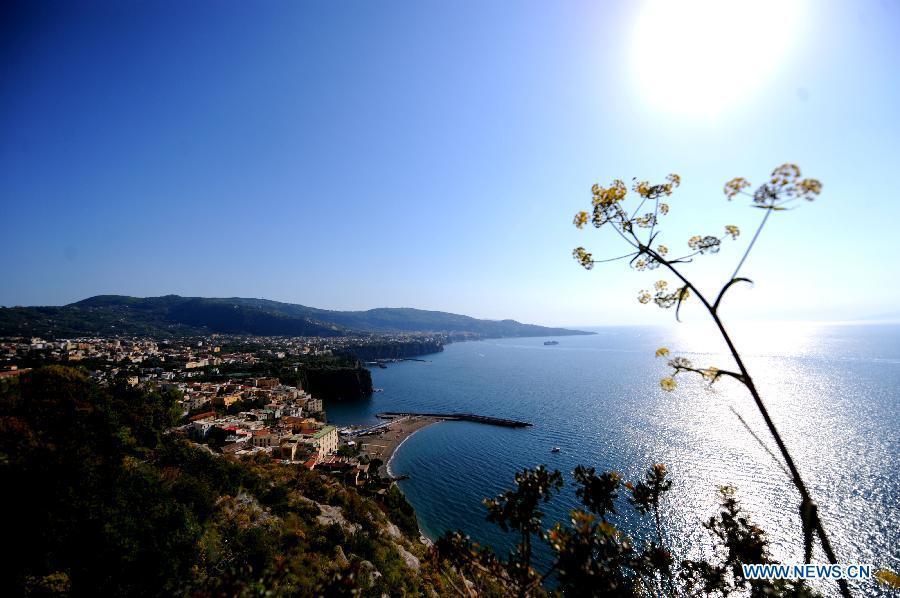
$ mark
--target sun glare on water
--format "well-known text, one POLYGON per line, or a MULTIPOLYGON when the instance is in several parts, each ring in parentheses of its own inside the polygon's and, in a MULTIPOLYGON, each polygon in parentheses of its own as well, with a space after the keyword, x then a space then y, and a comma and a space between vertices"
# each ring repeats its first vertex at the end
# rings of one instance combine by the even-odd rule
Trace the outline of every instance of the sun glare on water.
POLYGON ((633 69, 642 98, 662 111, 675 114, 715 116, 758 91, 783 60, 793 40, 800 35, 802 7, 801 0, 648 0, 640 9, 633 33, 633 69))

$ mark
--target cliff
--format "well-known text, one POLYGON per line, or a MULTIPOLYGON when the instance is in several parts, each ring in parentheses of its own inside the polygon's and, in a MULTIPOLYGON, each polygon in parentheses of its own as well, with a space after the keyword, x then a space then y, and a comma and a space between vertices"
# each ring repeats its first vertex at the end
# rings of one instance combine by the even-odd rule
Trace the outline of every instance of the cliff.
POLYGON ((300 375, 302 387, 316 398, 338 400, 348 400, 369 397, 373 392, 371 373, 359 364, 351 366, 340 366, 306 367, 301 370, 300 375))
POLYGON ((364 345, 350 347, 347 352, 355 358, 366 361, 382 359, 397 359, 415 357, 444 351, 443 343, 435 340, 412 340, 391 342, 393 341, 376 342, 364 345))

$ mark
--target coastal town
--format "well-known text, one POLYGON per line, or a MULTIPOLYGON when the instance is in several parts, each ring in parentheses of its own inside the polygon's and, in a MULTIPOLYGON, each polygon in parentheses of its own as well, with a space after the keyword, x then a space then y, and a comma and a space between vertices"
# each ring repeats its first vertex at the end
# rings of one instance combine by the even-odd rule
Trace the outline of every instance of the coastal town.
MULTIPOLYGON (((17 377, 41 365, 60 364, 79 367, 102 386, 137 387, 158 393, 172 393, 180 422, 168 432, 179 435, 218 454, 251 457, 261 454, 280 462, 334 474, 353 486, 390 481, 385 466, 396 448, 408 435, 437 419, 406 416, 378 425, 347 426, 341 429, 328 423, 322 398, 304 389, 304 381, 320 385, 323 371, 325 384, 341 386, 342 378, 368 377, 365 364, 383 366, 423 347, 440 347, 443 339, 422 335, 404 335, 353 337, 260 337, 212 335, 205 337, 160 340, 148 338, 83 338, 47 340, 37 337, 0 339, 0 378, 17 377), (364 362, 356 358, 358 352, 375 359, 364 362), (388 347, 389 358, 377 357, 388 347)), ((375 389, 343 385, 350 399, 371 394, 375 389)), ((322 388, 322 395, 335 397, 329 388, 322 388)))
POLYGON ((292 360, 295 365, 301 360, 339 355, 353 355, 376 361, 441 351, 444 344, 451 341, 451 335, 413 333, 406 334, 311 337, 232 335, 215 334, 207 336, 159 339, 148 337, 84 337, 46 340, 40 337, 0 337, 0 367, 39 361, 65 362, 71 365, 84 363, 86 367, 97 366, 92 373, 101 381, 114 378, 124 371, 140 374, 143 383, 155 378, 167 379, 199 377, 206 373, 215 373, 220 366, 240 365, 251 366, 263 360, 292 360), (160 364, 156 369, 149 364, 160 364))

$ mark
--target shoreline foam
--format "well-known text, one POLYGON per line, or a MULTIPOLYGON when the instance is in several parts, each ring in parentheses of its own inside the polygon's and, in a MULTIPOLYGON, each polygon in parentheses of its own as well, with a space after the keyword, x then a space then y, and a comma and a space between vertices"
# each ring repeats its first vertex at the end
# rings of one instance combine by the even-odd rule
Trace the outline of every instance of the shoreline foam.
MULTIPOLYGON (((428 424, 414 430, 401 440, 399 444, 396 445, 391 453, 390 457, 385 466, 387 472, 390 477, 395 477, 392 468, 392 464, 394 459, 396 455, 399 450, 407 440, 413 436, 419 431, 432 424, 428 424)), ((435 421, 434 423, 439 423, 435 421)))
MULTIPOLYGON (((402 445, 419 431, 434 424, 442 422, 442 420, 437 419, 413 430, 395 446, 388 461, 385 465, 386 472, 391 478, 395 477, 392 467, 393 460, 402 445)), ((421 543, 428 547, 432 547, 436 539, 426 532, 418 515, 418 511, 415 511, 416 521, 420 536, 419 539, 421 543)), ((401 487, 397 484, 398 490, 405 496, 401 487)))
POLYGON ((394 477, 391 465, 394 456, 399 448, 410 437, 423 428, 439 422, 441 419, 426 417, 401 418, 389 425, 381 435, 372 437, 361 438, 360 442, 374 448, 367 448, 363 450, 370 458, 377 458, 381 460, 385 471, 389 476, 394 477))

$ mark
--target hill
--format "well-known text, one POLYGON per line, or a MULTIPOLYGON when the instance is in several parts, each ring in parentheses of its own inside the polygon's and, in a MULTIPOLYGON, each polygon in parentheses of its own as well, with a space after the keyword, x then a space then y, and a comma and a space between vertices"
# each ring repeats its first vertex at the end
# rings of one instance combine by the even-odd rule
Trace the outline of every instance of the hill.
POLYGON ((121 335, 180 336, 212 333, 269 336, 341 336, 351 334, 425 332, 447 334, 469 334, 487 338, 591 334, 587 332, 525 324, 512 320, 485 320, 452 313, 405 308, 380 308, 363 311, 334 311, 255 298, 206 298, 171 295, 145 298, 114 295, 100 295, 64 306, 48 306, 0 308, 0 336, 36 336, 59 337, 90 335, 121 335))

